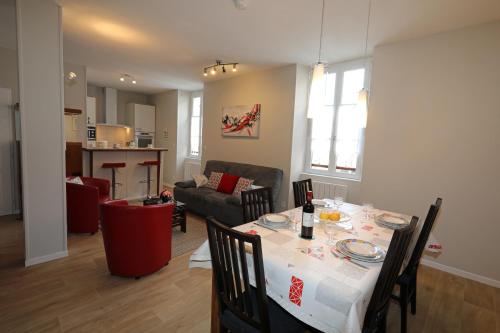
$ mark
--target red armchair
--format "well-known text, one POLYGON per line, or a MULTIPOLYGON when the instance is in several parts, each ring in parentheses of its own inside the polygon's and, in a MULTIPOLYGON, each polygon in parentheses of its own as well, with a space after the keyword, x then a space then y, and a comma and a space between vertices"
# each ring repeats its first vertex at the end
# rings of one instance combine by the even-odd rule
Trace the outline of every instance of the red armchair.
POLYGON ((143 206, 129 206, 126 200, 108 201, 101 206, 101 226, 108 268, 112 275, 124 276, 137 278, 157 271, 167 264, 171 258, 172 224, 172 216, 174 208, 174 204, 143 206))
POLYGON ((98 231, 99 217, 99 205, 104 202, 109 200, 110 183, 107 179, 102 179, 86 177, 81 177, 84 185, 70 183, 66 183, 67 211, 67 219, 68 231, 74 233, 89 233, 93 234, 98 231))

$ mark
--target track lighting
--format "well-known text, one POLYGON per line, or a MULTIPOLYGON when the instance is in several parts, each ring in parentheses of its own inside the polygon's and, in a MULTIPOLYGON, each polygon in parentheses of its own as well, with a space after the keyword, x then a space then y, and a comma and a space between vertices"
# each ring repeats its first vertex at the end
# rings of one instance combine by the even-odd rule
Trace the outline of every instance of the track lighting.
POLYGON ((128 74, 122 74, 119 79, 121 82, 125 82, 128 81, 135 85, 136 83, 137 85, 137 82, 135 78, 128 74))
POLYGON ((236 72, 238 63, 224 63, 220 60, 216 60, 216 62, 214 65, 208 66, 204 68, 203 73, 204 76, 208 76, 209 71, 211 75, 215 75, 216 74, 218 69, 220 68, 222 73, 225 74, 227 71, 225 67, 226 66, 232 66, 232 72, 236 72))

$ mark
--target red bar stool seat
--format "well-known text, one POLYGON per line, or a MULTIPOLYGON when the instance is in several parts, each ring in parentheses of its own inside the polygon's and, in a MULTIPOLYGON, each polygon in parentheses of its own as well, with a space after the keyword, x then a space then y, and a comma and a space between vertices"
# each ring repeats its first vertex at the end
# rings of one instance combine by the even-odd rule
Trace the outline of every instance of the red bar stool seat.
POLYGON ((123 162, 108 162, 102 164, 102 168, 107 169, 111 169, 112 173, 112 180, 111 184, 112 190, 112 200, 116 199, 115 194, 116 196, 116 185, 122 185, 121 183, 117 183, 116 180, 116 170, 120 168, 125 168, 127 163, 123 162))
POLYGON ((146 197, 149 198, 151 198, 150 193, 150 185, 152 181, 151 178, 151 167, 155 166, 158 167, 160 166, 160 161, 156 160, 147 160, 149 161, 145 161, 138 163, 138 165, 147 167, 147 179, 143 181, 140 182, 142 183, 146 183, 147 185, 147 193, 146 197))

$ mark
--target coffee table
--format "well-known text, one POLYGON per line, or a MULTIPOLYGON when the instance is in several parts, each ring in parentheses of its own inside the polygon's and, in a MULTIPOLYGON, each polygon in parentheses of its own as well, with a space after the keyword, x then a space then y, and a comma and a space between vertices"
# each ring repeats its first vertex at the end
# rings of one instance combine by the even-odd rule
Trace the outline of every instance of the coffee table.
MULTIPOLYGON (((175 206, 172 217, 172 227, 175 227, 180 226, 181 231, 185 233, 186 233, 187 228, 186 227, 186 208, 185 210, 186 205, 179 201, 175 201, 174 199, 173 204, 174 202, 175 206)), ((145 206, 149 205, 162 204, 162 201, 158 198, 155 197, 153 198, 143 200, 142 204, 145 206)))

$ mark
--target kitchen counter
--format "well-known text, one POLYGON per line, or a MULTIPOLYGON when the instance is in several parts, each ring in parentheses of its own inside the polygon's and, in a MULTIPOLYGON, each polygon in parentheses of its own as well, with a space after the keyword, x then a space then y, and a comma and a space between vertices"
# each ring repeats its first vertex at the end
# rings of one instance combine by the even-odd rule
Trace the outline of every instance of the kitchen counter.
POLYGON ((115 199, 124 199, 131 200, 144 198, 147 194, 147 177, 148 167, 140 164, 146 161, 157 161, 160 166, 151 166, 151 190, 149 194, 154 195, 158 195, 163 187, 162 181, 163 177, 163 157, 169 149, 163 148, 132 148, 128 147, 120 148, 101 148, 87 147, 82 149, 83 159, 83 174, 87 176, 107 179, 111 181, 112 174, 111 169, 103 168, 103 163, 125 163, 125 167, 116 169, 116 182, 120 184, 116 186, 116 195, 115 199))
POLYGON ((153 152, 164 151, 168 151, 168 149, 166 148, 131 148, 127 147, 123 148, 104 148, 84 147, 86 148, 82 148, 82 150, 87 151, 131 151, 146 152, 150 151, 153 152))

